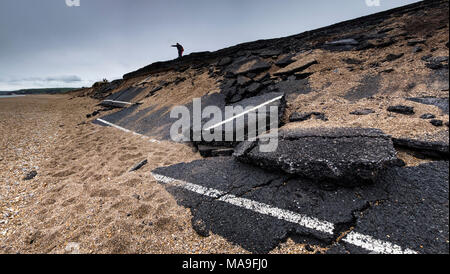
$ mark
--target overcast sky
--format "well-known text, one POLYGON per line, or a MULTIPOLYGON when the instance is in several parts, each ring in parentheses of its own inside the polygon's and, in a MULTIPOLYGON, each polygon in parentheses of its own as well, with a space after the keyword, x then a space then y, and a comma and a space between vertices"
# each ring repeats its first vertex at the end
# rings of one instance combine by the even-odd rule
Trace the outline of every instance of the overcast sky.
POLYGON ((292 35, 342 21, 416 2, 412 0, 380 0, 380 6, 368 6, 365 0, 190 0, 80 0, 80 7, 68 7, 65 0, 0 0, 0 90, 13 90, 23 88, 90 86, 93 82, 106 78, 110 80, 120 78, 124 74, 156 61, 173 59, 177 56, 176 50, 169 45, 179 42, 185 47, 187 53, 199 51, 212 51, 244 42, 292 35))

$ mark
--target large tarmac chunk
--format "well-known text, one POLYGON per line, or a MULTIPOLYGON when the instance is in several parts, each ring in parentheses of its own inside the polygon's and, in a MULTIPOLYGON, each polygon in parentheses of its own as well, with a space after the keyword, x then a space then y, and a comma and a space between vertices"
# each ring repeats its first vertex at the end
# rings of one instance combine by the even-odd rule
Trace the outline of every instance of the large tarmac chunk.
POLYGON ((344 253, 350 251, 354 253, 399 253, 408 249, 420 253, 448 253, 448 162, 437 162, 414 167, 403 168, 397 167, 381 172, 379 183, 352 188, 339 188, 332 190, 325 190, 310 180, 288 175, 284 173, 270 172, 248 164, 238 162, 231 157, 220 157, 198 160, 193 162, 158 168, 152 172, 156 180, 164 184, 180 205, 190 208, 193 216, 192 222, 203 224, 192 226, 201 235, 208 236, 210 231, 252 252, 259 253, 267 253, 289 237, 298 243, 329 247, 336 241, 341 248, 333 252, 344 253))
POLYGON ((203 127, 201 133, 192 129, 189 133, 187 132, 184 134, 190 134, 189 139, 192 140, 194 136, 202 136, 202 140, 198 141, 194 140, 194 144, 198 145, 219 146, 234 147, 239 142, 264 133, 268 130, 274 128, 278 128, 281 122, 286 106, 286 102, 283 93, 277 92, 273 92, 249 98, 232 105, 226 106, 235 111, 233 115, 229 114, 230 118, 226 119, 226 107, 222 107, 222 113, 223 121, 205 128, 206 123, 210 123, 210 119, 204 119, 202 122, 203 127), (205 140, 204 136, 207 132, 215 135, 216 131, 221 131, 222 140, 205 140), (277 112, 271 112, 275 108, 277 112), (233 132, 229 131, 230 128, 233 132))
POLYGON ((271 152, 261 152, 261 148, 266 145, 261 140, 247 141, 239 145, 236 149, 234 156, 241 161, 259 166, 265 169, 282 171, 318 181, 326 181, 345 186, 351 186, 375 182, 380 171, 386 168, 400 164, 399 163, 391 138, 378 129, 342 128, 316 128, 312 129, 281 130, 279 134, 278 146, 271 152))

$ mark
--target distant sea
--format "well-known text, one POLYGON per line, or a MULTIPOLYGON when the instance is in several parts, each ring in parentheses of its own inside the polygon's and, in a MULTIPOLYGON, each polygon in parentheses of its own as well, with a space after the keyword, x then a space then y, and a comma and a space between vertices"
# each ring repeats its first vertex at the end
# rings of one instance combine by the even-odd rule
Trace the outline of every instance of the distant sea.
POLYGON ((3 98, 7 98, 22 97, 26 95, 24 95, 0 95, 0 99, 3 98))

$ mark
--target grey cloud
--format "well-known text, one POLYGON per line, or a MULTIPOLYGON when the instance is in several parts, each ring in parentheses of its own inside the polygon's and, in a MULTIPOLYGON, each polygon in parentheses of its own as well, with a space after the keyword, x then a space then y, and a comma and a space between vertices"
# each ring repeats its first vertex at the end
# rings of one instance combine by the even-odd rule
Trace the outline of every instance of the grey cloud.
POLYGON ((52 87, 64 85, 69 86, 87 86, 98 80, 105 78, 110 80, 156 61, 168 60, 177 57, 177 52, 169 46, 179 41, 185 48, 187 54, 198 51, 212 51, 244 42, 290 35, 417 1, 418 0, 399 0, 381 1, 380 7, 368 7, 363 0, 340 1, 326 0, 309 1, 289 0, 278 1, 270 0, 228 0, 224 1, 196 0, 185 1, 175 0, 80 0, 80 7, 68 7, 64 0, 0 0, 0 78, 0 89, 32 88, 34 85, 52 87))
POLYGON ((31 77, 17 78, 13 78, 8 80, 9 83, 13 83, 34 82, 55 82, 68 83, 81 82, 82 80, 79 76, 73 75, 64 75, 62 76, 39 77, 31 77))
POLYGON ((48 77, 44 80, 49 81, 57 81, 67 83, 80 82, 83 80, 78 76, 74 75, 70 75, 68 76, 64 76, 48 77))

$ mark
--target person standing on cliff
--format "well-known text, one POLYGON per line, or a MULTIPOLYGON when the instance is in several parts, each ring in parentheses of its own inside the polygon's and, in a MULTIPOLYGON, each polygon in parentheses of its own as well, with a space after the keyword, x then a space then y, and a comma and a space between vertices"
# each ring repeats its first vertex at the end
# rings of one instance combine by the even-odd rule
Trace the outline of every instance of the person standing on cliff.
POLYGON ((176 47, 178 51, 179 58, 181 58, 183 55, 184 49, 182 45, 178 43, 176 45, 172 45, 172 47, 176 47))

